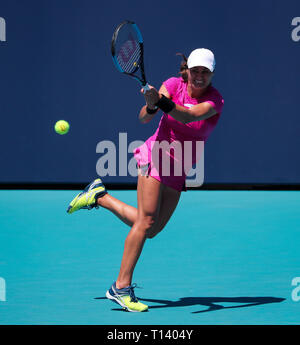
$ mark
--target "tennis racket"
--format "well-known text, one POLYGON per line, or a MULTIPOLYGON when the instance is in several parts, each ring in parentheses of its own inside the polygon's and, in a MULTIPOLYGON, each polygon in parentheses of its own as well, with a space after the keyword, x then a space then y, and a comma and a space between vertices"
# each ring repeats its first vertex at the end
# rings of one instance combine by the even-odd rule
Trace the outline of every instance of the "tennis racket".
POLYGON ((124 74, 132 77, 138 81, 143 88, 145 92, 150 89, 146 79, 144 68, 144 54, 143 39, 140 31, 137 25, 132 21, 126 20, 118 25, 113 35, 111 45, 111 51, 113 60, 115 65, 120 72, 124 74))

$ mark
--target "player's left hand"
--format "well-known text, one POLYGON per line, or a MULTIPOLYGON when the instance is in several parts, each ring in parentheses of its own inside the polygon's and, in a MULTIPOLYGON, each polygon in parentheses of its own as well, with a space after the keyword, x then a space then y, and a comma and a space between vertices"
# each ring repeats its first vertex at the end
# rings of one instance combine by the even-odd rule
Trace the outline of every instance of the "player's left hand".
POLYGON ((149 85, 149 88, 151 88, 144 93, 142 92, 145 90, 141 89, 141 93, 143 93, 146 102, 148 106, 153 107, 154 107, 157 102, 159 101, 160 97, 158 92, 153 86, 149 85))

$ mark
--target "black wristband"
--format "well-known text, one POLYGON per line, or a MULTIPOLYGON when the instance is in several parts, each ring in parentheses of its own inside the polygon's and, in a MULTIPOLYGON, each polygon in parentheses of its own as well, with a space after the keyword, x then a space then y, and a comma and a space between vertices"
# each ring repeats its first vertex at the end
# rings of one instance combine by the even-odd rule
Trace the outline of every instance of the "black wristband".
POLYGON ((156 104, 163 112, 167 113, 171 112, 174 108, 175 107, 175 103, 171 100, 163 95, 162 96, 158 102, 156 104))
POLYGON ((146 112, 149 114, 155 114, 157 112, 158 108, 157 106, 155 109, 152 109, 147 106, 146 108, 146 112))

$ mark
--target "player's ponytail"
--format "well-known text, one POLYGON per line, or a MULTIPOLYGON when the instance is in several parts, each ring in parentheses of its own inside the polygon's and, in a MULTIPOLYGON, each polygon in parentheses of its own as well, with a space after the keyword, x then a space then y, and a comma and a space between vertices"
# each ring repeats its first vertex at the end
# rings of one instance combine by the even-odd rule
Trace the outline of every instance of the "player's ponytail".
POLYGON ((188 80, 188 75, 187 70, 188 68, 187 63, 187 59, 184 54, 180 53, 176 53, 176 55, 178 55, 182 57, 183 59, 180 66, 180 70, 179 74, 180 74, 184 81, 185 82, 189 81, 188 80))

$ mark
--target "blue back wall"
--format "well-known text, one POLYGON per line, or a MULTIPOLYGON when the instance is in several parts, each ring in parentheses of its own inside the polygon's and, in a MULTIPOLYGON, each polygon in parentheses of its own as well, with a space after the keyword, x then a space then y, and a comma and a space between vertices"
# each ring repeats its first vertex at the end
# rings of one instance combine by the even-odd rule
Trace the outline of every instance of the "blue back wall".
MULTIPOLYGON (((153 1, 149 2, 136 0, 103 2, 98 0, 53 0, 33 1, 1 0, 0 13, 6 24, 6 41, 0 42, 0 105, 1 127, 0 145, 1 157, 0 182, 68 182, 72 183, 88 181, 97 175, 96 164, 101 155, 95 151, 99 141, 108 140, 115 142, 118 149, 119 133, 127 133, 129 143, 135 140, 146 140, 156 129, 160 115, 147 125, 138 122, 138 112, 144 101, 136 81, 120 74, 113 65, 110 53, 111 36, 116 26, 125 19, 135 20, 142 31, 145 43, 145 68, 149 83, 159 88, 164 80, 178 74, 180 59, 175 53, 180 52, 187 54, 195 48, 205 47, 214 51, 217 63, 213 84, 223 95, 225 104, 221 119, 205 146, 205 183, 300 183, 299 137, 300 119, 299 95, 300 69, 300 20, 294 19, 300 16, 300 0, 206 1, 190 1, 186 3, 178 0, 153 1), (53 131, 54 122, 63 118, 71 123, 70 133, 61 136, 53 131)), ((134 177, 106 177, 106 182, 134 182, 134 177)))

